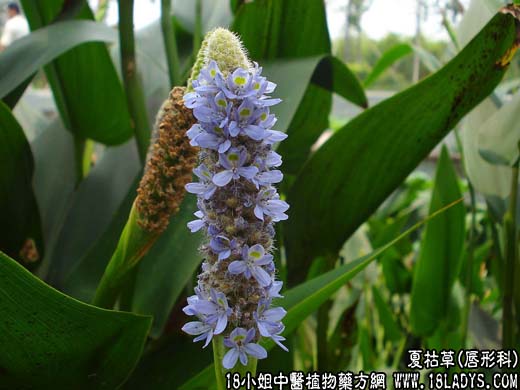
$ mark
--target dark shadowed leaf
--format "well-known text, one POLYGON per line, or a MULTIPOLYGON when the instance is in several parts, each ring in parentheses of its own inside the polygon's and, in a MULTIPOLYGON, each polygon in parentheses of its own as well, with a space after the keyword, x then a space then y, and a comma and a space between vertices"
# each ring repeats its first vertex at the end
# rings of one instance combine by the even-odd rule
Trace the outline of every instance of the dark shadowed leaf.
POLYGON ((127 313, 115 312, 99 309, 79 302, 53 289, 29 273, 0 251, 0 310, 2 314, 0 321, 0 343, 2 350, 0 357, 0 387, 12 389, 19 388, 54 389, 115 389, 127 378, 140 357, 151 322, 150 318, 127 313))
POLYGON ((512 15, 499 12, 458 55, 438 72, 412 87, 390 98, 359 115, 340 130, 312 156, 300 173, 289 194, 288 201, 291 206, 288 220, 284 228, 288 256, 289 280, 293 285, 303 279, 309 264, 315 256, 326 253, 334 254, 363 221, 374 211, 463 116, 490 93, 501 79, 508 64, 497 65, 503 58, 508 59, 515 47, 516 31, 516 20, 512 15))
POLYGON ((33 169, 33 158, 30 147, 22 129, 6 105, 0 101, 0 214, 2 222, 0 228, 0 249, 12 257, 20 261, 26 266, 31 267, 38 263, 43 255, 43 242, 38 208, 32 187, 33 169))

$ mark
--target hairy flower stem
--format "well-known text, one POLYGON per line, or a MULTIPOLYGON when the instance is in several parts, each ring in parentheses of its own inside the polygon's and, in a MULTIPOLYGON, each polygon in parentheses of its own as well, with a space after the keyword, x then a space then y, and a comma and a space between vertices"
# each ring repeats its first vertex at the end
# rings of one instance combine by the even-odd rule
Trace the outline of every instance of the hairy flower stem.
POLYGON ((122 73, 128 107, 141 161, 144 163, 149 144, 150 134, 148 117, 146 109, 144 94, 138 78, 137 67, 135 55, 135 44, 133 20, 133 10, 134 0, 118 0, 119 18, 119 30, 122 73))
POLYGON ((517 160, 512 168, 511 191, 509 208, 504 218, 505 238, 505 263, 504 274, 503 315, 502 321, 503 331, 503 349, 510 349, 515 347, 515 329, 513 309, 514 284, 515 272, 515 267, 518 260, 517 237, 518 239, 516 222, 517 208, 517 201, 519 176, 519 160, 517 160))
POLYGON ((217 390, 225 390, 229 388, 226 385, 226 374, 229 373, 233 374, 238 373, 241 378, 245 377, 246 373, 250 372, 252 376, 256 376, 257 363, 257 359, 253 358, 249 358, 247 366, 238 365, 234 368, 230 370, 226 370, 223 366, 222 363, 226 350, 223 340, 225 338, 221 336, 215 336, 212 341, 213 354, 214 356, 215 372, 217 384, 217 390))
POLYGON ((176 39, 176 35, 174 26, 172 22, 171 0, 161 0, 161 25, 166 56, 168 67, 169 78, 171 87, 181 84, 180 75, 180 64, 176 39))

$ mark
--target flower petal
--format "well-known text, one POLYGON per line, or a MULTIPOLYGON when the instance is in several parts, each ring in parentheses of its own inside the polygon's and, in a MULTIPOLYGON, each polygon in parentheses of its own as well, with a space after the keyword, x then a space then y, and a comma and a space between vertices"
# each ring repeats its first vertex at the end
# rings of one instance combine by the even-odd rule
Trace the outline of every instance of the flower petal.
POLYGON ((247 268, 247 266, 245 262, 243 261, 232 261, 234 262, 230 263, 228 267, 228 271, 232 274, 239 274, 244 273, 247 268))
POLYGON ((224 368, 229 369, 233 368, 235 366, 239 356, 239 353, 237 348, 231 348, 225 355, 222 362, 224 368))
POLYGON ((256 358, 259 359, 263 359, 267 357, 267 351, 261 346, 255 343, 247 343, 243 348, 245 352, 251 356, 256 358))
POLYGON ((225 170, 218 173, 213 176, 213 183, 218 186, 221 187, 226 185, 230 182, 233 177, 233 172, 230 170, 225 170))

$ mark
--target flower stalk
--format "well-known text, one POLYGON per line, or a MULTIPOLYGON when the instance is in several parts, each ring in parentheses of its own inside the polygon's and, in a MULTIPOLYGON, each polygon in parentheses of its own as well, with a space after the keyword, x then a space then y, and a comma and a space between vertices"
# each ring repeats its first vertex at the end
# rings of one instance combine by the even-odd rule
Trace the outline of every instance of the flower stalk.
POLYGON ((136 58, 135 57, 135 44, 133 20, 133 10, 134 0, 119 0, 118 4, 119 16, 119 27, 120 49, 122 73, 128 107, 141 161, 144 162, 149 143, 150 136, 149 123, 146 108, 144 94, 138 78, 136 58))
POLYGON ((520 158, 513 164, 512 171, 511 188, 509 208, 504 217, 505 239, 505 266, 503 274, 505 279, 504 282, 503 308, 503 316, 502 320, 503 332, 503 349, 511 349, 515 347, 515 324, 513 306, 513 302, 515 285, 514 281, 515 277, 515 270, 518 260, 518 233, 516 221, 517 213, 517 203, 519 176, 519 168, 520 158))
POLYGON ((161 0, 161 25, 166 56, 167 61, 170 84, 172 87, 181 84, 180 75, 180 64, 177 45, 175 29, 172 21, 171 0, 161 0))

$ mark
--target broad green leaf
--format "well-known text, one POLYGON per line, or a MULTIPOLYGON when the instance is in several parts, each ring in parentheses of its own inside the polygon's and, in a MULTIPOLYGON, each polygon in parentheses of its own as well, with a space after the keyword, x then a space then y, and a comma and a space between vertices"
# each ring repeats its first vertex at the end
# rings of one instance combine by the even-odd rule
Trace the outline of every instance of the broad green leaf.
POLYGON ((187 283, 193 276, 202 260, 198 250, 202 237, 198 234, 191 233, 187 227, 187 223, 194 219, 193 213, 197 210, 195 197, 188 194, 182 204, 179 213, 172 218, 168 227, 150 251, 142 260, 140 266, 134 294, 133 307, 134 312, 153 315, 154 321, 150 336, 157 338, 161 335, 174 305, 187 283))
POLYGON ((39 212, 32 186, 33 172, 33 158, 31 150, 23 131, 9 109, 4 103, 0 102, 0 213, 2 220, 0 231, 0 249, 12 257, 20 261, 26 266, 31 268, 41 260, 44 251, 39 212))
POLYGON ((150 318, 132 314, 102 310, 79 302, 53 289, 32 275, 4 254, 0 252, 0 310, 2 314, 0 321, 0 343, 2 350, 0 357, 0 385, 6 388, 116 389, 129 375, 140 357, 151 322, 150 318))
POLYGON ((117 40, 117 32, 104 24, 83 20, 61 22, 39 29, 16 41, 0 54, 0 98, 4 97, 39 69, 60 55, 72 48, 86 42, 98 41, 113 42, 117 40))
MULTIPOLYGON (((412 331, 418 335, 431 335, 448 313, 446 302, 449 301, 452 287, 460 271, 465 234, 465 209, 463 204, 459 204, 446 211, 443 215, 427 223, 421 244, 420 255, 415 267, 411 296, 410 323, 412 331)), ((430 213, 436 211, 443 205, 461 197, 458 179, 446 148, 443 146, 438 164, 430 207, 430 213)))
POLYGON ((88 256, 87 252, 107 230, 113 218, 126 196, 140 169, 136 148, 134 142, 129 142, 121 146, 106 148, 100 160, 82 182, 71 199, 68 211, 61 227, 57 241, 52 253, 48 255, 49 267, 48 280, 54 286, 62 288, 65 281, 82 260, 83 256, 88 256))
POLYGON ((334 254, 355 230, 387 197, 465 114, 492 92, 507 68, 507 64, 497 65, 502 59, 510 56, 515 47, 516 20, 512 15, 501 12, 497 14, 459 54, 439 71, 416 85, 384 101, 359 115, 331 137, 307 162, 291 188, 288 199, 290 205, 289 218, 284 227, 288 258, 288 274, 291 285, 302 280, 310 262, 315 257, 324 253, 334 254))
POLYGON ((297 0, 261 0, 250 3, 245 2, 239 6, 232 28, 242 39, 253 60, 258 61, 265 69, 265 74, 279 86, 274 94, 285 102, 272 110, 278 115, 277 128, 288 132, 290 136, 280 147, 280 152, 286 162, 283 167, 286 173, 297 173, 309 154, 311 147, 328 124, 328 116, 333 102, 329 92, 308 85, 312 75, 312 83, 333 92, 362 107, 367 107, 367 100, 361 84, 347 67, 337 59, 330 56, 330 44, 324 2, 320 0, 301 1, 297 0))
POLYGON ((383 54, 376 63, 371 71, 366 78, 363 83, 365 88, 377 80, 377 78, 400 59, 413 53, 412 47, 409 44, 406 43, 402 44, 398 44, 392 47, 385 52, 383 54))
POLYGON ((314 56, 320 54, 330 53, 331 48, 327 25, 324 3, 320 0, 310 0, 303 2, 299 0, 259 0, 254 2, 244 2, 237 11, 232 29, 240 34, 245 46, 253 59, 264 59, 287 58, 314 56))
POLYGON ((311 147, 328 124, 328 116, 332 103, 332 97, 330 92, 335 92, 348 100, 355 100, 361 105, 367 105, 365 94, 357 79, 349 69, 336 57, 319 55, 312 57, 293 59, 280 59, 263 63, 264 73, 269 79, 277 84, 277 88, 273 94, 276 98, 281 98, 283 103, 273 107, 272 111, 277 115, 278 120, 276 126, 279 130, 288 132, 289 138, 281 144, 278 151, 284 158, 284 163, 282 167, 286 173, 297 173, 308 157, 311 147))
POLYGON ((519 157, 520 127, 520 121, 518 121, 518 114, 520 107, 520 93, 517 93, 512 99, 493 114, 482 124, 478 130, 478 146, 480 154, 485 160, 493 164, 507 165, 512 166, 519 157))
MULTIPOLYGON (((284 293, 284 298, 275 303, 287 309, 287 314, 283 320, 285 327, 283 335, 287 336, 297 328, 305 318, 314 312, 338 290, 363 270, 387 249, 391 247, 427 222, 433 220, 438 216, 460 203, 461 199, 458 199, 431 214, 425 219, 417 223, 383 246, 366 255, 345 264, 299 285, 284 293)), ((213 366, 209 366, 179 388, 185 390, 210 388, 214 381, 214 373, 213 366)), ((262 344, 269 350, 276 344, 271 341, 262 340, 262 344)))
MULTIPOLYGON (((89 138, 104 144, 111 145, 119 144, 129 139, 133 134, 126 101, 122 86, 108 52, 106 45, 100 42, 83 43, 61 55, 45 67, 47 77, 52 88, 55 101, 66 128, 74 134, 84 138, 89 138)), ((21 0, 22 5, 32 31, 44 27, 54 22, 65 4, 64 0, 51 0, 43 2, 39 1, 21 0)), ((93 20, 93 15, 86 1, 77 14, 76 19, 82 19, 93 20)), ((76 30, 69 23, 69 27, 63 35, 74 34, 76 30)), ((49 41, 49 45, 55 45, 64 38, 49 41)))

